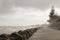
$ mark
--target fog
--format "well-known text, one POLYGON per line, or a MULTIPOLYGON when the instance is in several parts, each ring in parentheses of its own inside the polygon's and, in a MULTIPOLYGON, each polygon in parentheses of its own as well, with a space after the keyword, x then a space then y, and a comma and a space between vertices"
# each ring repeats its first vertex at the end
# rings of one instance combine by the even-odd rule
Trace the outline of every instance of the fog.
POLYGON ((60 0, 0 0, 0 26, 19 26, 26 25, 24 26, 29 25, 42 24, 47 23, 47 20, 50 18, 48 16, 50 12, 52 4, 54 6, 57 11, 55 12, 60 13, 59 11, 60 9, 60 4, 59 6, 60 1, 59 3, 60 0))

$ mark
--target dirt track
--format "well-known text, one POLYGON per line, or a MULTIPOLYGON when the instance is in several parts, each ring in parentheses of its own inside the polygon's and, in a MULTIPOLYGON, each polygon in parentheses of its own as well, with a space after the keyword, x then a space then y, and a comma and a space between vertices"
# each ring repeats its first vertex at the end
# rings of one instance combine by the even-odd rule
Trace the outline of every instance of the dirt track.
POLYGON ((29 40, 60 40, 60 31, 58 30, 53 29, 46 27, 44 27, 40 29, 35 33, 33 33, 35 34, 28 39, 29 40))

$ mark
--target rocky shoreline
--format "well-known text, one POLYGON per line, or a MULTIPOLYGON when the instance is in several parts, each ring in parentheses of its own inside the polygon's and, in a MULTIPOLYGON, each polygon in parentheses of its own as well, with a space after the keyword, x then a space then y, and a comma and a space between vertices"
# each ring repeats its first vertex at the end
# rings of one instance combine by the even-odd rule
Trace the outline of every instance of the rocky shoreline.
POLYGON ((14 32, 10 34, 1 34, 0 36, 0 40, 28 40, 29 38, 30 37, 39 29, 41 28, 39 27, 35 28, 34 28, 23 30, 24 31, 21 30, 17 32, 14 32))

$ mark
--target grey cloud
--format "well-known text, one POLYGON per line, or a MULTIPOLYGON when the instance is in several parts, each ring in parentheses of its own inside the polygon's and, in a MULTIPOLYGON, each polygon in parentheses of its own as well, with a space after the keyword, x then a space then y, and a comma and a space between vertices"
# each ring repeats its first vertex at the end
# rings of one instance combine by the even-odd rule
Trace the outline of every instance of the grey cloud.
POLYGON ((49 6, 53 4, 55 6, 60 7, 59 3, 60 5, 60 0, 0 0, 0 13, 7 13, 12 11, 10 10, 13 6, 18 7, 36 7, 42 9, 47 9, 49 6))

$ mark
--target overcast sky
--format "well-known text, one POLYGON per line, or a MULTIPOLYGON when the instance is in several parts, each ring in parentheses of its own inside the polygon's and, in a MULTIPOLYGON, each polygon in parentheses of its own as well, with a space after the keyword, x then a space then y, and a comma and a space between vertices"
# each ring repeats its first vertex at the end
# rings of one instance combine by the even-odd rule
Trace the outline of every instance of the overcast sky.
POLYGON ((57 8, 56 9, 58 13, 60 9, 60 0, 0 0, 0 25, 3 26, 1 25, 6 26, 12 26, 23 25, 27 25, 40 24, 46 23, 46 22, 48 18, 49 13, 52 5, 53 5, 57 8))

